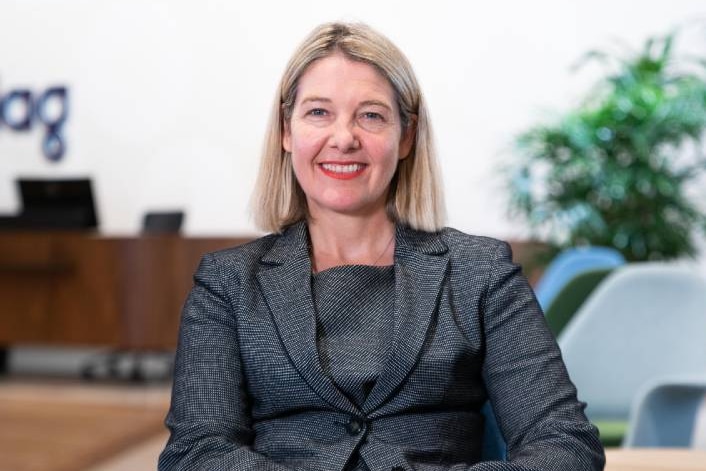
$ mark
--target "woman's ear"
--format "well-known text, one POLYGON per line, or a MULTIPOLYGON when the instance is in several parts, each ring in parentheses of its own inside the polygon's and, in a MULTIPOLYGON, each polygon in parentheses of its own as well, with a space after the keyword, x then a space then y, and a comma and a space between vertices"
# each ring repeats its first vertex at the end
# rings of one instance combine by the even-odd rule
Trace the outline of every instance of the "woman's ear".
POLYGON ((416 138, 417 124, 417 115, 412 113, 409 117, 409 121, 405 129, 403 129, 399 147, 399 161, 408 157, 411 151, 414 144, 416 138))

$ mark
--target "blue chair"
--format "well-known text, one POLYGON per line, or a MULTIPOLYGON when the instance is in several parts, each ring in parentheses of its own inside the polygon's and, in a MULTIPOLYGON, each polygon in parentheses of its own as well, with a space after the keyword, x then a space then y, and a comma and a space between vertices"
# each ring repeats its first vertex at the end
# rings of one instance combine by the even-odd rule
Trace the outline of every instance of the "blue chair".
POLYGON ((577 275, 568 281, 545 310, 545 318, 548 326, 556 338, 586 300, 596 288, 610 273, 614 269, 591 269, 577 275))
POLYGON ((579 399, 587 403, 586 415, 599 427, 605 445, 617 445, 626 431, 631 405, 636 399, 639 390, 659 378, 669 375, 706 375, 706 280, 693 271, 686 268, 657 263, 636 263, 617 268, 598 286, 559 335, 558 342, 570 376, 577 387, 579 399))
POLYGON ((536 286, 535 293, 542 309, 546 311, 557 295, 568 282, 578 275, 589 270, 614 268, 624 264, 625 260, 621 253, 615 249, 607 247, 590 246, 586 247, 572 248, 563 251, 550 262, 536 286))
POLYGON ((706 422, 706 376, 698 377, 675 378, 658 381, 642 391, 631 412, 628 432, 623 446, 628 447, 706 447, 706 429, 706 424, 700 424, 699 417, 706 422))
POLYGON ((482 461, 505 461, 507 456, 506 443, 497 423, 495 415, 490 402, 486 401, 481 411, 485 420, 485 424, 483 440, 483 445, 481 457, 482 461))

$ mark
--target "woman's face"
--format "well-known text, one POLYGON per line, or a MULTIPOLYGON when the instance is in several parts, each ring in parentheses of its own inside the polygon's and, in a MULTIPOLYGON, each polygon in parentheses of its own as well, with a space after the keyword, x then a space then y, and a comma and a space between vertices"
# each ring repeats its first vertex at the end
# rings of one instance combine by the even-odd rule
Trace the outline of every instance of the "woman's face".
POLYGON ((385 210, 387 193, 399 160, 405 158, 410 152, 414 136, 414 125, 403 130, 393 88, 377 70, 368 64, 349 60, 339 53, 313 62, 300 78, 292 115, 284 130, 283 146, 291 155, 295 175, 306 196, 310 215, 316 217, 328 214, 371 215, 385 210))

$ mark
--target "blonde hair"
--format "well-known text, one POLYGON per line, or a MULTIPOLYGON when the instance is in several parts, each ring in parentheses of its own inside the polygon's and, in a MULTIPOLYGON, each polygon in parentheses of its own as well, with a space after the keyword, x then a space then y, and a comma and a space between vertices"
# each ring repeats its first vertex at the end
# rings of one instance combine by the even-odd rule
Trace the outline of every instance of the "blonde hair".
POLYGON ((391 41, 364 24, 328 23, 315 28, 299 47, 290 60, 280 82, 279 91, 273 104, 263 150, 258 178, 251 203, 256 225, 265 231, 280 232, 286 227, 307 217, 306 197, 295 177, 289 153, 282 148, 283 125, 290 119, 296 98, 298 81, 307 69, 314 61, 339 53, 351 60, 367 63, 376 68, 391 84, 396 96, 403 131, 416 120, 416 138, 409 155, 400 161, 388 195, 387 212, 391 220, 420 230, 437 231, 442 227, 445 216, 443 197, 429 117, 425 102, 412 68, 405 56, 391 41))

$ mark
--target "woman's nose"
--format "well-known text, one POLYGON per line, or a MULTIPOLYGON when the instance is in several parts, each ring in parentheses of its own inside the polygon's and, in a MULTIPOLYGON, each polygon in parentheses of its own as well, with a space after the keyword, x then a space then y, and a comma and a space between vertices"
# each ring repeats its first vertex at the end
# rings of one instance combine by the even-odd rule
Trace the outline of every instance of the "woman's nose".
POLYGON ((360 142, 356 133, 357 130, 354 124, 355 123, 338 121, 334 125, 331 138, 331 146, 337 148, 339 151, 344 153, 356 150, 360 147, 360 142))

